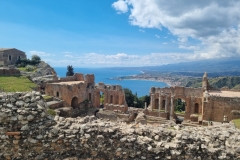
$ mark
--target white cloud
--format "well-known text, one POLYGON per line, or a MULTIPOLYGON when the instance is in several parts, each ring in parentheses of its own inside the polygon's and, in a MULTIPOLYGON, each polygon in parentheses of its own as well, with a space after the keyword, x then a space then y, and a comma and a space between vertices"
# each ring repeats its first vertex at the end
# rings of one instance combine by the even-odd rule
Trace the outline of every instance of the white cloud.
POLYGON ((52 59, 45 59, 47 62, 54 66, 64 66, 68 65, 81 66, 87 66, 85 65, 92 66, 103 66, 101 67, 108 66, 150 66, 167 64, 172 63, 173 59, 176 62, 181 62, 185 61, 194 60, 195 57, 191 56, 190 57, 188 53, 184 54, 174 53, 153 53, 142 55, 128 54, 124 53, 110 54, 89 53, 84 54, 80 56, 80 57, 72 59, 58 59, 60 60, 52 59))
POLYGON ((155 37, 157 37, 159 40, 160 36, 156 34, 155 37))
MULTIPOLYGON (((178 37, 179 48, 193 50, 192 54, 193 58, 210 58, 229 57, 240 56, 240 44, 239 46, 240 38, 240 1, 236 0, 228 0, 224 1, 214 0, 203 0, 199 1, 187 0, 167 0, 169 1, 161 0, 119 0, 114 3, 124 3, 129 9, 130 13, 129 18, 130 24, 144 28, 156 28, 162 30, 163 27, 168 29, 172 34, 178 37), (198 44, 195 46, 188 43, 193 39, 197 40, 198 44)), ((114 8, 118 11, 120 9, 114 8)))
POLYGON ((29 51, 30 55, 37 55, 41 57, 50 56, 54 56, 51 54, 39 51, 29 51))
POLYGON ((64 55, 64 56, 69 58, 73 58, 75 56, 68 54, 64 55))
POLYGON ((139 32, 145 33, 145 30, 141 29, 139 29, 139 32))
POLYGON ((112 6, 113 7, 117 10, 120 15, 120 13, 124 13, 128 12, 128 7, 127 2, 123 0, 119 0, 119 1, 113 3, 112 6))

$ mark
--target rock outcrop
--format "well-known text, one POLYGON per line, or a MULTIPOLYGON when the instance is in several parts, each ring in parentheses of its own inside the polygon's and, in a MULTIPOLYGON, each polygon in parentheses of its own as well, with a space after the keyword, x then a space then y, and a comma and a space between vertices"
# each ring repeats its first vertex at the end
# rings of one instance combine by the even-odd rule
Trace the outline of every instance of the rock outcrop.
POLYGON ((41 95, 37 92, 30 92, 26 93, 0 93, 0 159, 35 159, 39 160, 64 159, 68 158, 75 159, 116 159, 129 159, 133 160, 146 159, 207 159, 240 159, 240 131, 229 124, 213 127, 196 127, 196 128, 172 124, 155 126, 138 124, 127 124, 124 122, 115 122, 99 119, 93 116, 80 117, 74 118, 65 118, 57 116, 53 118, 47 114, 47 110, 46 105, 42 99, 41 95))
POLYGON ((45 82, 51 81, 55 78, 58 78, 56 77, 56 73, 55 71, 50 65, 43 61, 42 61, 36 66, 37 70, 33 72, 31 72, 21 71, 21 74, 26 76, 30 79, 35 83, 39 85, 42 85, 44 81, 45 82))

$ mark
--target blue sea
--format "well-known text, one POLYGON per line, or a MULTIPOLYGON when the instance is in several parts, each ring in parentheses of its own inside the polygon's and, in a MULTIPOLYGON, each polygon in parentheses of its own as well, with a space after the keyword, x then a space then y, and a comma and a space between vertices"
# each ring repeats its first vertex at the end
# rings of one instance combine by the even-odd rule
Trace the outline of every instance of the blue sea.
MULTIPOLYGON (((125 76, 140 74, 142 72, 141 71, 136 69, 122 68, 74 68, 74 73, 93 74, 95 75, 95 83, 103 82, 103 83, 112 85, 116 85, 116 84, 120 85, 124 88, 129 88, 132 92, 133 94, 137 93, 138 97, 149 95, 150 88, 154 86, 155 87, 163 87, 168 86, 166 83, 153 81, 141 80, 114 80, 110 78, 125 76)), ((67 68, 56 67, 54 68, 57 73, 58 77, 64 77, 66 76, 67 68)))

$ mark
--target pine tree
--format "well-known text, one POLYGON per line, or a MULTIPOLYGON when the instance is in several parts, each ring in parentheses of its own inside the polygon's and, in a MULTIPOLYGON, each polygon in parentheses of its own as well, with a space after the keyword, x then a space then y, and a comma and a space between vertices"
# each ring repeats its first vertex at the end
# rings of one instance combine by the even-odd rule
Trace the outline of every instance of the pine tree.
POLYGON ((67 68, 66 76, 73 76, 74 75, 74 71, 72 65, 68 65, 67 68))

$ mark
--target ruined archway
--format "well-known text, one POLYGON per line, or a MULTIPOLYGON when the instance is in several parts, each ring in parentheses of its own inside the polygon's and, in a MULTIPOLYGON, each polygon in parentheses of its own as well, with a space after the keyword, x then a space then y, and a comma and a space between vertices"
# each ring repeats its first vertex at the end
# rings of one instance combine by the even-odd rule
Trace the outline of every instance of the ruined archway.
POLYGON ((115 104, 119 104, 119 95, 116 95, 115 100, 115 104))
POLYGON ((162 101, 161 105, 162 103, 161 109, 164 110, 165 110, 165 105, 166 101, 164 100, 162 100, 162 101))
POLYGON ((56 95, 58 98, 59 96, 59 92, 57 90, 56 95))
POLYGON ((78 105, 78 98, 77 97, 73 97, 71 102, 71 106, 74 108, 76 108, 78 105))
POLYGON ((100 91, 99 93, 100 97, 99 95, 100 99, 100 107, 103 108, 104 106, 104 100, 105 96, 104 98, 104 92, 100 91))
POLYGON ((91 93, 89 93, 88 96, 88 100, 91 101, 91 93))
POLYGON ((199 104, 197 103, 195 103, 194 109, 194 113, 197 113, 198 115, 199 111, 199 104))
POLYGON ((180 113, 184 113, 186 109, 186 104, 185 100, 181 98, 177 98, 176 100, 175 98, 175 106, 174 111, 180 113))
POLYGON ((114 103, 113 102, 113 95, 111 95, 110 98, 110 104, 114 103))
POLYGON ((155 99, 155 108, 153 109, 159 109, 159 99, 155 99))

